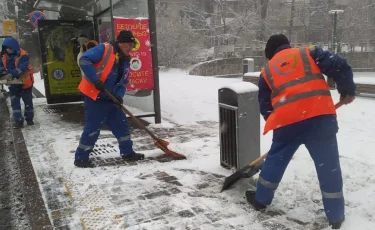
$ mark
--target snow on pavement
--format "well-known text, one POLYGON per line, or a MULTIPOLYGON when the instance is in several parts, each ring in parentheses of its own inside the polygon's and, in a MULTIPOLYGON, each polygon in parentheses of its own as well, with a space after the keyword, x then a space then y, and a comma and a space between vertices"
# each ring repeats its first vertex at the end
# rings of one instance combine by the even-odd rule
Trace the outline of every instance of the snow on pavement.
MULTIPOLYGON (((51 113, 47 114, 44 110, 43 100, 39 100, 35 108, 37 125, 32 128, 28 127, 23 130, 33 164, 41 181, 50 185, 58 178, 64 186, 48 188, 58 190, 60 195, 54 201, 60 203, 59 209, 70 210, 70 223, 76 230, 82 225, 89 229, 120 229, 124 228, 131 229, 204 229, 271 229, 278 224, 293 229, 324 229, 308 224, 302 227, 289 219, 291 218, 310 223, 325 223, 320 192, 314 165, 305 147, 300 148, 291 162, 277 191, 273 205, 275 209, 284 211, 287 215, 263 221, 246 203, 243 194, 248 182, 244 180, 231 190, 219 194, 223 179, 221 175, 228 176, 231 172, 220 167, 217 89, 228 84, 240 82, 242 78, 228 79, 194 76, 190 76, 180 69, 160 73, 161 101, 162 114, 167 123, 149 126, 159 135, 172 142, 171 148, 186 155, 188 160, 163 163, 153 160, 135 165, 109 166, 119 155, 116 141, 109 131, 102 131, 97 148, 96 160, 104 165, 93 169, 78 169, 73 166, 74 151, 77 146, 82 128, 82 122, 71 122, 68 114, 51 113), (71 201, 66 201, 62 191, 66 191, 71 201)), ((353 104, 339 109, 338 118, 340 127, 338 138, 344 182, 344 192, 346 200, 346 221, 342 229, 375 229, 375 176, 374 136, 375 118, 374 100, 358 98, 353 104)), ((142 131, 132 130, 135 149, 144 153, 149 157, 154 157, 162 153, 153 147, 151 141, 142 131)), ((261 138, 261 152, 266 152, 271 145, 272 132, 261 138)), ((338 100, 338 93, 333 93, 334 101, 338 100)), ((53 211, 54 207, 50 205, 48 210, 53 211)), ((79 114, 72 116, 83 116, 79 114)))
POLYGON ((161 101, 161 108, 163 113, 163 117, 179 124, 186 124, 198 121, 218 121, 218 89, 231 83, 236 82, 241 82, 243 78, 230 78, 232 79, 205 77, 190 75, 186 72, 181 70, 173 70, 161 73, 160 81, 161 101))

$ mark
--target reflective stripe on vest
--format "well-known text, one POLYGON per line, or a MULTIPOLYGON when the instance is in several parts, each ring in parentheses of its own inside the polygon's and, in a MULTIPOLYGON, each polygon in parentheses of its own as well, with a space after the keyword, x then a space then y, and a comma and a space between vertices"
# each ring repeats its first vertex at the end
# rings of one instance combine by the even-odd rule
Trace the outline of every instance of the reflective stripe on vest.
MULTIPOLYGON (((315 80, 325 80, 324 76, 321 73, 317 74, 312 74, 311 66, 305 48, 301 48, 299 49, 301 56, 303 65, 304 73, 300 78, 296 78, 281 85, 276 87, 273 79, 271 73, 269 65, 265 65, 265 74, 268 81, 271 87, 272 92, 271 99, 273 99, 279 95, 283 91, 289 87, 295 86, 301 84, 303 84, 315 80)), ((303 92, 296 95, 286 98, 282 101, 279 101, 274 104, 273 107, 275 109, 283 105, 296 101, 300 99, 306 98, 314 96, 331 96, 330 90, 313 90, 315 91, 303 92)))
POLYGON ((267 120, 264 130, 264 134, 271 130, 317 116, 328 114, 336 114, 330 91, 320 70, 308 52, 308 48, 290 48, 292 49, 283 50, 276 54, 265 67, 262 71, 262 76, 271 90, 271 99, 273 110, 267 120))
MULTIPOLYGON (((96 68, 97 75, 98 75, 100 80, 102 80, 104 76, 105 78, 109 76, 108 75, 106 76, 103 75, 102 74, 104 71, 106 67, 111 56, 112 53, 113 55, 113 46, 108 44, 108 48, 107 52, 106 52, 104 57, 100 62, 93 66, 96 68)), ((111 67, 111 69, 113 65, 112 63, 111 67)))
MULTIPOLYGON (((26 89, 32 86, 34 82, 34 78, 33 75, 34 71, 29 60, 28 67, 28 71, 24 72, 19 78, 23 80, 24 81, 23 88, 26 89)), ((20 51, 20 55, 15 58, 15 69, 17 70, 18 74, 22 73, 22 70, 18 68, 20 59, 25 55, 27 55, 27 53, 25 50, 21 49, 20 51)), ((3 56, 3 65, 4 67, 7 71, 8 73, 7 64, 7 60, 8 56, 9 55, 5 54, 3 56)))
MULTIPOLYGON (((111 44, 107 43, 104 43, 105 47, 102 59, 97 63, 93 65, 96 70, 98 77, 101 82, 105 82, 110 73, 115 62, 116 55, 114 53, 114 48, 111 44)), ((91 81, 84 75, 83 75, 80 83, 78 89, 79 87, 80 92, 87 96, 94 100, 96 100, 100 92, 95 87, 91 81)), ((80 61, 80 65, 88 64, 92 64, 90 63, 84 63, 84 61, 80 61)))

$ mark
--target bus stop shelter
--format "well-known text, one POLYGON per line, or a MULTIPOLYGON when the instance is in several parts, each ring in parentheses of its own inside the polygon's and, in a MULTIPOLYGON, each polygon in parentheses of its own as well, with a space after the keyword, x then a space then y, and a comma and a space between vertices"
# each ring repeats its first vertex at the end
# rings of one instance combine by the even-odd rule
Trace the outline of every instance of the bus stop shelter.
MULTIPOLYGON (((77 91, 55 92, 51 90, 54 83, 50 81, 60 80, 64 74, 68 77, 76 78, 74 71, 58 71, 62 68, 55 68, 52 72, 45 67, 52 63, 59 62, 54 59, 49 60, 45 54, 49 52, 50 46, 50 42, 56 44, 56 40, 59 40, 59 36, 55 35, 48 39, 43 38, 43 34, 54 24, 62 26, 72 23, 71 25, 91 30, 87 34, 92 34, 93 38, 100 43, 110 40, 114 40, 119 29, 122 28, 138 28, 141 26, 123 26, 126 24, 119 25, 117 21, 122 20, 126 22, 130 20, 143 20, 147 26, 147 33, 149 37, 144 43, 148 46, 149 53, 143 51, 142 53, 148 61, 150 68, 146 76, 152 76, 153 83, 152 88, 149 87, 144 89, 141 87, 134 90, 128 90, 124 102, 135 115, 139 117, 155 117, 155 123, 161 123, 159 75, 157 52, 156 27, 155 18, 155 4, 154 0, 37 0, 34 5, 35 10, 43 11, 47 16, 46 20, 38 21, 39 37, 43 62, 43 75, 45 84, 47 101, 48 104, 53 104, 79 101, 77 91), (48 12, 53 12, 54 17, 48 16, 48 12), (89 22, 92 26, 89 24, 83 24, 89 22)), ((130 80, 136 82, 137 78, 141 77, 142 73, 131 73, 130 80)), ((55 48, 51 53, 58 54, 59 49, 55 48)), ((135 32, 135 37, 141 36, 141 32, 135 32)), ((68 33, 64 32, 60 32, 61 36, 68 33)), ((67 61, 66 57, 62 64, 67 61)), ((66 52, 63 57, 67 56, 66 52)))

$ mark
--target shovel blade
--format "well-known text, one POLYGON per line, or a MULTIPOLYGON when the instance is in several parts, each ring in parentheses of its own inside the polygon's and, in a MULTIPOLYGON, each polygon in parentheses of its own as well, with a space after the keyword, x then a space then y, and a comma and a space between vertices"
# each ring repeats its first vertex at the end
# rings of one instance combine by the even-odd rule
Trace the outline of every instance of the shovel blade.
POLYGON ((252 169, 253 167, 248 165, 248 166, 245 167, 237 171, 225 179, 223 185, 221 192, 228 189, 229 188, 239 180, 245 177, 244 172, 245 172, 252 169))
POLYGON ((162 139, 158 139, 157 142, 165 147, 166 147, 171 143, 162 139))
POLYGON ((173 151, 169 149, 168 148, 166 144, 167 142, 169 145, 169 142, 164 141, 160 139, 159 138, 156 142, 155 140, 155 145, 165 153, 165 155, 176 160, 182 160, 187 158, 183 155, 179 153, 173 151))
POLYGON ((236 172, 225 179, 221 192, 222 192, 228 189, 229 188, 239 180, 243 177, 243 175, 241 171, 238 171, 236 172))
POLYGON ((186 156, 185 156, 181 154, 168 149, 165 153, 167 153, 165 154, 175 159, 180 160, 186 159, 186 156))

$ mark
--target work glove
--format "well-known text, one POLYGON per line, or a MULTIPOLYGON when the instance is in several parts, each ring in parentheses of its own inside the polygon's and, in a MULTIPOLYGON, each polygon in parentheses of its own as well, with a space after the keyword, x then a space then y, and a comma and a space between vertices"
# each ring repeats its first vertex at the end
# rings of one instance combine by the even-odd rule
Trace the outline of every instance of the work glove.
POLYGON ((104 92, 105 90, 105 88, 104 83, 99 80, 100 81, 95 82, 94 84, 95 88, 101 92, 104 92))
POLYGON ((123 103, 123 98, 118 96, 116 96, 116 98, 118 102, 116 102, 117 107, 120 108, 123 103))
POLYGON ((355 100, 355 96, 354 95, 340 94, 340 102, 342 102, 346 105, 351 103, 355 100))
POLYGON ((333 78, 329 78, 328 76, 327 81, 327 85, 329 86, 330 90, 332 90, 336 89, 336 84, 333 78))

